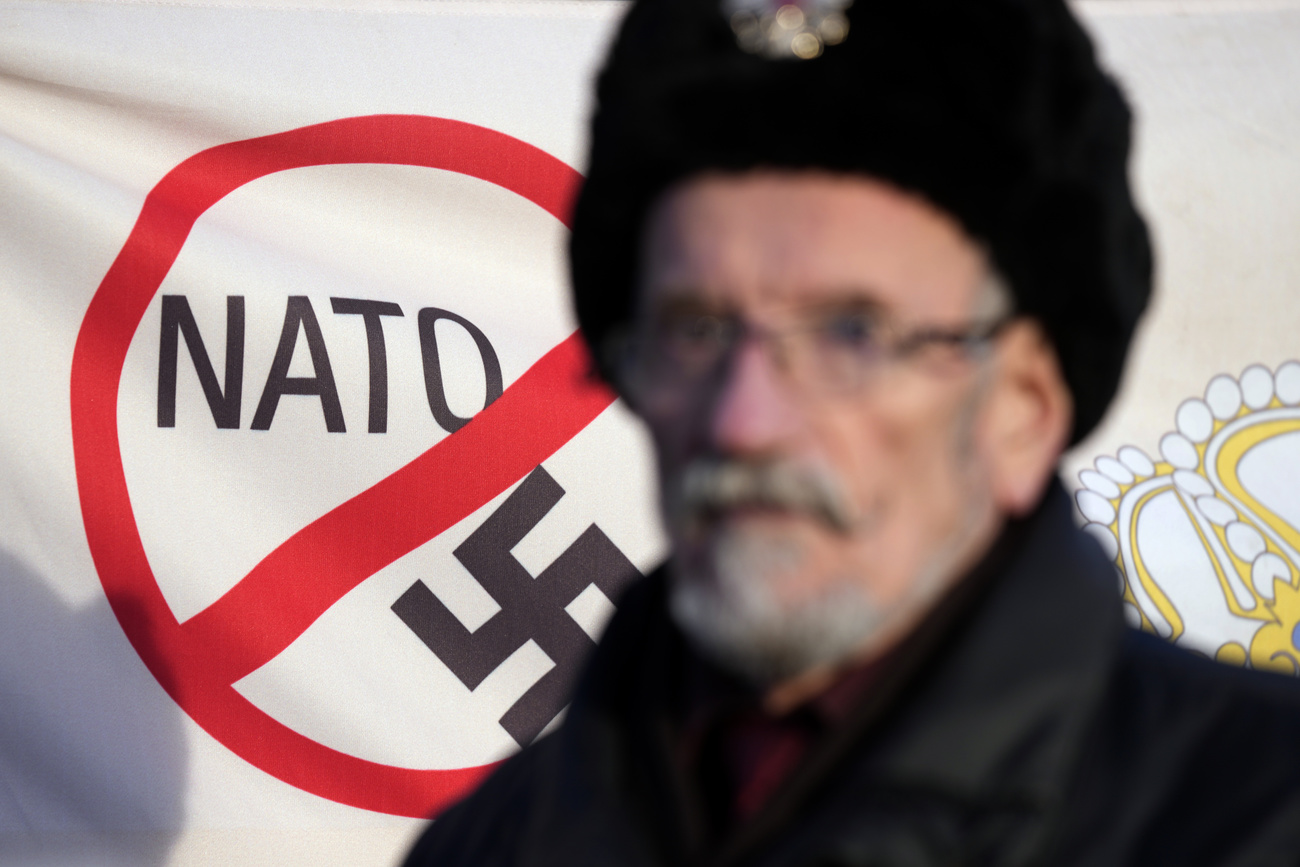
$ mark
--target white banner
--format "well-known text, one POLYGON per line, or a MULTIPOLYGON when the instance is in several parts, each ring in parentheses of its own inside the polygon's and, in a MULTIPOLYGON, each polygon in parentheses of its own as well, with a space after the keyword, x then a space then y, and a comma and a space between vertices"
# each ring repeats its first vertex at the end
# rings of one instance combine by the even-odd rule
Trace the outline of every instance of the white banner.
MULTIPOLYGON (((0 856, 2 864, 391 864, 430 814, 469 789, 494 763, 556 722, 567 683, 628 579, 653 567, 665 550, 653 517, 653 476, 643 433, 587 372, 566 298, 563 250, 569 201, 579 177, 591 76, 621 5, 603 2, 0 2, 0 856)), ((1129 576, 1121 585, 1135 622, 1228 661, 1287 665, 1300 619, 1300 409, 1298 322, 1300 187, 1300 4, 1094 2, 1080 8, 1140 113, 1135 179, 1156 233, 1160 293, 1136 347, 1121 406, 1068 463, 1083 518, 1129 576)))
POLYGON ((1139 120, 1134 178, 1154 231, 1158 292, 1136 342, 1118 404, 1100 429, 1067 462, 1082 518, 1125 573, 1121 586, 1130 620, 1191 650, 1235 664, 1300 673, 1300 324, 1300 95, 1292 84, 1300 73, 1300 4, 1288 2, 1097 2, 1083 7, 1107 62, 1117 71, 1136 105, 1139 120))

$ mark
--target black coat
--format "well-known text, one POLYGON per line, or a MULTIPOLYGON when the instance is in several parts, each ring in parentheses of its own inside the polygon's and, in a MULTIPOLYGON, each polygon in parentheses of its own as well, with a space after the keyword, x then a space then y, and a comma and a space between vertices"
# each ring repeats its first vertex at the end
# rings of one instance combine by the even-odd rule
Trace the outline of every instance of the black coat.
POLYGON ((989 583, 887 695, 814 752, 760 815, 723 849, 704 847, 691 786, 671 757, 672 719, 665 702, 686 647, 665 614, 663 578, 652 575, 628 593, 594 656, 561 728, 505 763, 477 792, 432 825, 409 856, 408 867, 524 865, 670 865, 700 863, 771 865, 1032 865, 1300 865, 1300 684, 1288 677, 1235 669, 1189 654, 1123 625, 1113 566, 1073 524, 1068 496, 1056 485, 989 583))

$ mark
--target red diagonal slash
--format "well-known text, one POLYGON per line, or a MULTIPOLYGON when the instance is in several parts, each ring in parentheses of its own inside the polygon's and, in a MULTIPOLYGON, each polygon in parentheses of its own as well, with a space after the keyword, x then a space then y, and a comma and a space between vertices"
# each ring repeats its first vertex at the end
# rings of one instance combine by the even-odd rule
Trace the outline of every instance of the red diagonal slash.
POLYGON ((308 525, 275 550, 217 602, 182 625, 177 622, 156 583, 135 523, 120 454, 116 418, 119 383, 128 347, 152 299, 201 213, 238 187, 268 173, 312 165, 358 163, 405 164, 455 171, 492 182, 526 197, 567 224, 567 207, 579 178, 571 168, 538 149, 502 133, 451 120, 414 116, 374 116, 344 119, 208 149, 178 165, 150 193, 129 238, 91 301, 74 350, 71 380, 72 433, 79 492, 89 546, 109 602, 137 652, 170 695, 203 728, 243 758, 288 783, 327 798, 372 810, 416 816, 436 811, 466 792, 490 767, 419 771, 374 763, 332 750, 287 728, 244 699, 231 685, 281 652, 337 600, 367 577, 447 529, 514 483, 577 434, 610 404, 614 396, 588 376, 589 362, 575 334, 551 350, 471 422, 392 475, 308 525))

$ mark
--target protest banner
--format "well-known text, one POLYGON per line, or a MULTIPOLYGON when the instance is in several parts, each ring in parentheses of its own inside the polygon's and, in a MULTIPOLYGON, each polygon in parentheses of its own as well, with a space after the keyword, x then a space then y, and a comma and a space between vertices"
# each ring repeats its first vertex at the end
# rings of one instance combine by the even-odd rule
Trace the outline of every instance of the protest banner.
MULTIPOLYGON (((470 789, 494 764, 559 722, 570 682, 626 584, 663 558, 648 444, 625 408, 593 378, 567 302, 564 251, 569 202, 580 179, 592 74, 623 6, 602 0, 375 2, 1 0, 0 5, 0 850, 3 864, 391 864, 428 817, 470 789)), ((1094 0, 1077 6, 1139 114, 1134 178, 1157 242, 1158 296, 1136 344, 1120 401, 1101 428, 1066 458, 1082 521, 1114 558, 1132 622, 1226 662, 1291 670, 1300 660, 1300 309, 1299 305, 1300 169, 1300 2, 1094 0)))

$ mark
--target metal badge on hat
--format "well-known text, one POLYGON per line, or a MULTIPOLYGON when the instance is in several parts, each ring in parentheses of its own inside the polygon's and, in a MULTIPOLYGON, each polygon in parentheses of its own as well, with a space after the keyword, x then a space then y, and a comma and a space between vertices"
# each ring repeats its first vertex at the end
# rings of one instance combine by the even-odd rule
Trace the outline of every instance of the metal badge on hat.
POLYGON ((849 22, 845 13, 854 0, 723 0, 723 11, 728 17, 739 47, 749 53, 772 59, 811 59, 820 56, 826 47, 840 44, 848 34, 849 22))

